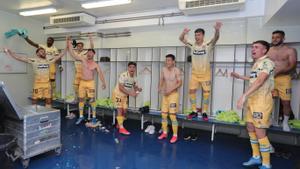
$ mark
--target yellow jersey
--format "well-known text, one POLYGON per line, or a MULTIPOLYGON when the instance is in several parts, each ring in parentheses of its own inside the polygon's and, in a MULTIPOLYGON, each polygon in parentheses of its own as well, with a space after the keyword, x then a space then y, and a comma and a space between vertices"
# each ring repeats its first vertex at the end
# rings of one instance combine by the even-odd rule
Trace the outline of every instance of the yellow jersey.
MULTIPOLYGON (((81 73, 82 71, 82 65, 81 61, 76 60, 74 61, 75 69, 76 73, 81 73)), ((84 51, 78 52, 76 50, 76 54, 81 57, 85 57, 86 59, 86 55, 87 51, 86 50, 82 50, 84 51)))
POLYGON ((46 57, 49 61, 49 59, 53 59, 55 55, 58 55, 59 54, 58 49, 54 46, 49 47, 46 45, 39 44, 39 47, 45 49, 46 55, 46 57))
POLYGON ((261 99, 265 99, 268 97, 272 97, 271 91, 274 89, 274 72, 275 66, 274 62, 269 59, 267 55, 266 55, 261 58, 258 59, 254 64, 251 70, 249 83, 250 86, 256 81, 259 74, 263 72, 268 74, 269 76, 267 80, 265 81, 263 85, 252 94, 248 97, 251 98, 261 99))
POLYGON ((211 69, 210 68, 210 59, 213 52, 213 49, 215 45, 212 43, 204 43, 200 46, 195 43, 188 42, 186 46, 190 48, 191 49, 192 65, 192 74, 210 74, 211 69))
POLYGON ((53 58, 51 61, 50 61, 46 59, 38 58, 29 58, 29 62, 32 66, 34 74, 34 82, 37 83, 42 83, 49 82, 49 76, 50 64, 54 62, 53 58))
POLYGON ((136 84, 136 78, 130 76, 128 71, 121 73, 119 77, 118 82, 114 90, 115 94, 119 96, 126 96, 128 95, 119 90, 119 84, 120 84, 124 85, 125 89, 129 91, 134 89, 134 87, 136 84))

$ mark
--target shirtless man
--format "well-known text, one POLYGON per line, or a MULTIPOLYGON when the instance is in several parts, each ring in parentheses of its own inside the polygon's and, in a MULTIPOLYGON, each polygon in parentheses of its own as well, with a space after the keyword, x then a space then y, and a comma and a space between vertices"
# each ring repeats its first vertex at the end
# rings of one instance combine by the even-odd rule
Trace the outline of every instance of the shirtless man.
MULTIPOLYGON (((33 42, 28 36, 24 38, 27 43, 36 48, 41 48, 45 49, 46 53, 46 59, 50 60, 54 58, 59 53, 57 48, 54 45, 54 39, 53 37, 49 37, 48 36, 46 45, 40 44, 33 42)), ((49 73, 50 77, 51 91, 51 97, 55 98, 56 84, 55 80, 56 78, 56 65, 54 61, 50 66, 50 69, 49 73)))
MULTIPOLYGON (((82 68, 81 61, 75 60, 74 64, 75 68, 75 75, 73 85, 75 93, 75 99, 78 100, 79 86, 81 78, 82 68)), ((83 42, 79 42, 76 44, 76 48, 75 53, 81 57, 86 57, 87 51, 88 50, 84 50, 84 44, 83 42)), ((88 34, 89 39, 90 43, 90 49, 92 49, 94 48, 94 44, 92 38, 90 34, 88 34)))
POLYGON ((285 44, 284 43, 285 38, 285 34, 282 30, 277 30, 272 33, 272 46, 267 54, 270 58, 275 64, 275 85, 274 89, 273 96, 277 96, 279 95, 283 108, 283 112, 284 116, 282 126, 283 124, 283 130, 286 131, 290 131, 290 126, 289 128, 288 122, 290 115, 292 112, 290 101, 291 99, 291 87, 292 89, 291 82, 291 75, 292 71, 296 68, 297 60, 297 51, 293 48, 290 47, 285 44))
POLYGON ((69 51, 72 57, 82 63, 82 71, 80 83, 79 88, 79 114, 80 114, 78 119, 76 122, 77 125, 81 123, 84 119, 83 113, 84 103, 85 98, 89 100, 89 102, 92 107, 92 117, 93 115, 92 121, 92 125, 96 125, 97 124, 96 113, 95 90, 95 86, 94 75, 95 70, 97 72, 100 80, 101 80, 102 84, 102 89, 106 89, 106 84, 103 73, 99 66, 94 60, 95 50, 93 49, 88 49, 87 52, 86 57, 82 57, 74 52, 71 48, 71 44, 69 42, 69 51))
POLYGON ((46 52, 44 48, 39 48, 36 50, 36 54, 37 58, 35 57, 30 58, 25 56, 21 56, 14 53, 10 50, 8 49, 4 49, 5 53, 10 56, 17 60, 31 64, 33 68, 34 76, 33 92, 32 99, 32 104, 37 104, 37 100, 40 99, 45 98, 46 100, 46 107, 51 107, 51 101, 52 103, 51 94, 51 89, 49 73, 51 64, 54 63, 62 57, 63 57, 66 52, 67 49, 66 49, 58 55, 51 59, 47 59, 46 56, 46 52))
POLYGON ((165 67, 163 68, 160 76, 159 91, 163 96, 162 102, 161 106, 162 106, 161 110, 162 122, 162 128, 163 132, 162 133, 158 138, 159 140, 167 138, 168 124, 168 112, 172 125, 173 135, 170 141, 170 143, 175 143, 177 140, 178 123, 176 117, 176 113, 178 112, 179 100, 179 95, 178 90, 181 86, 182 84, 182 80, 180 76, 180 70, 176 67, 175 66, 175 56, 171 54, 167 54, 169 55, 166 55, 166 60, 165 67))
POLYGON ((128 65, 128 70, 122 73, 121 73, 115 88, 113 91, 112 95, 112 99, 114 104, 117 109, 118 114, 117 115, 117 120, 119 129, 119 133, 126 135, 130 135, 130 132, 126 130, 123 124, 125 117, 125 113, 127 112, 128 104, 128 96, 136 97, 142 90, 142 89, 137 86, 135 72, 136 74, 136 63, 134 62, 129 62, 128 65))

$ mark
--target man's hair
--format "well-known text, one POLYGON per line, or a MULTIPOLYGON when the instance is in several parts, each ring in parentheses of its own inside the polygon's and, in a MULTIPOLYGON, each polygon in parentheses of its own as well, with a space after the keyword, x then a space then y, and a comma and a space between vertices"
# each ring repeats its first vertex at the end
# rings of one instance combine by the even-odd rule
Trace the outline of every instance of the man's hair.
POLYGON ((50 40, 54 41, 54 38, 52 37, 48 37, 48 39, 52 39, 50 40))
POLYGON ((266 53, 268 52, 270 48, 270 44, 267 42, 263 40, 259 40, 252 43, 253 44, 259 44, 263 45, 266 49, 267 50, 266 53))
POLYGON ((134 65, 136 68, 137 63, 136 65, 136 62, 129 62, 128 64, 128 68, 130 65, 134 65))
POLYGON ((44 48, 40 47, 36 49, 36 54, 41 50, 46 50, 44 48))
POLYGON ((172 58, 173 62, 175 60, 175 56, 173 54, 170 54, 166 55, 166 58, 172 58))
POLYGON ((195 30, 194 33, 203 33, 201 34, 205 35, 205 30, 201 28, 199 28, 195 30))
POLYGON ((95 54, 96 53, 94 49, 91 48, 87 50, 88 52, 91 51, 95 54))
POLYGON ((285 36, 285 32, 281 30, 276 30, 274 31, 273 31, 272 35, 275 34, 281 34, 284 38, 285 36))
POLYGON ((78 42, 77 41, 76 46, 80 44, 83 46, 84 46, 84 43, 82 42, 78 42))

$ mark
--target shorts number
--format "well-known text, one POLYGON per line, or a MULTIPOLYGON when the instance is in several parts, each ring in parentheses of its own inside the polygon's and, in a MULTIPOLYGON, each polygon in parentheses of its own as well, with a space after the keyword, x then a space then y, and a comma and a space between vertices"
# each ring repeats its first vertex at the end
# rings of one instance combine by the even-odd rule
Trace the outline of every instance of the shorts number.
POLYGON ((116 98, 116 102, 120 103, 121 102, 121 98, 116 98))

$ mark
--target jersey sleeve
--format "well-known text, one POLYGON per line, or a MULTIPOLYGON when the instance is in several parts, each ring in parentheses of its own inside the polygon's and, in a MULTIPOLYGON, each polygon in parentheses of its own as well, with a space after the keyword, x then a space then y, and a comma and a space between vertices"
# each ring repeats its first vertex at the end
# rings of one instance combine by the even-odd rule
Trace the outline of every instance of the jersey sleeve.
POLYGON ((262 73, 263 72, 268 74, 269 75, 273 73, 274 71, 274 65, 271 61, 267 60, 265 61, 263 61, 260 66, 259 69, 260 69, 260 73, 262 73))
POLYGON ((186 46, 192 49, 194 47, 194 43, 191 43, 193 42, 188 39, 187 42, 186 46))
POLYGON ((38 44, 38 47, 41 48, 46 49, 46 46, 42 44, 38 44))
POLYGON ((35 58, 32 57, 28 58, 28 63, 32 64, 33 63, 34 63, 38 60, 35 58))
POLYGON ((124 84, 126 79, 126 74, 122 73, 123 74, 120 74, 118 82, 121 84, 124 84))

